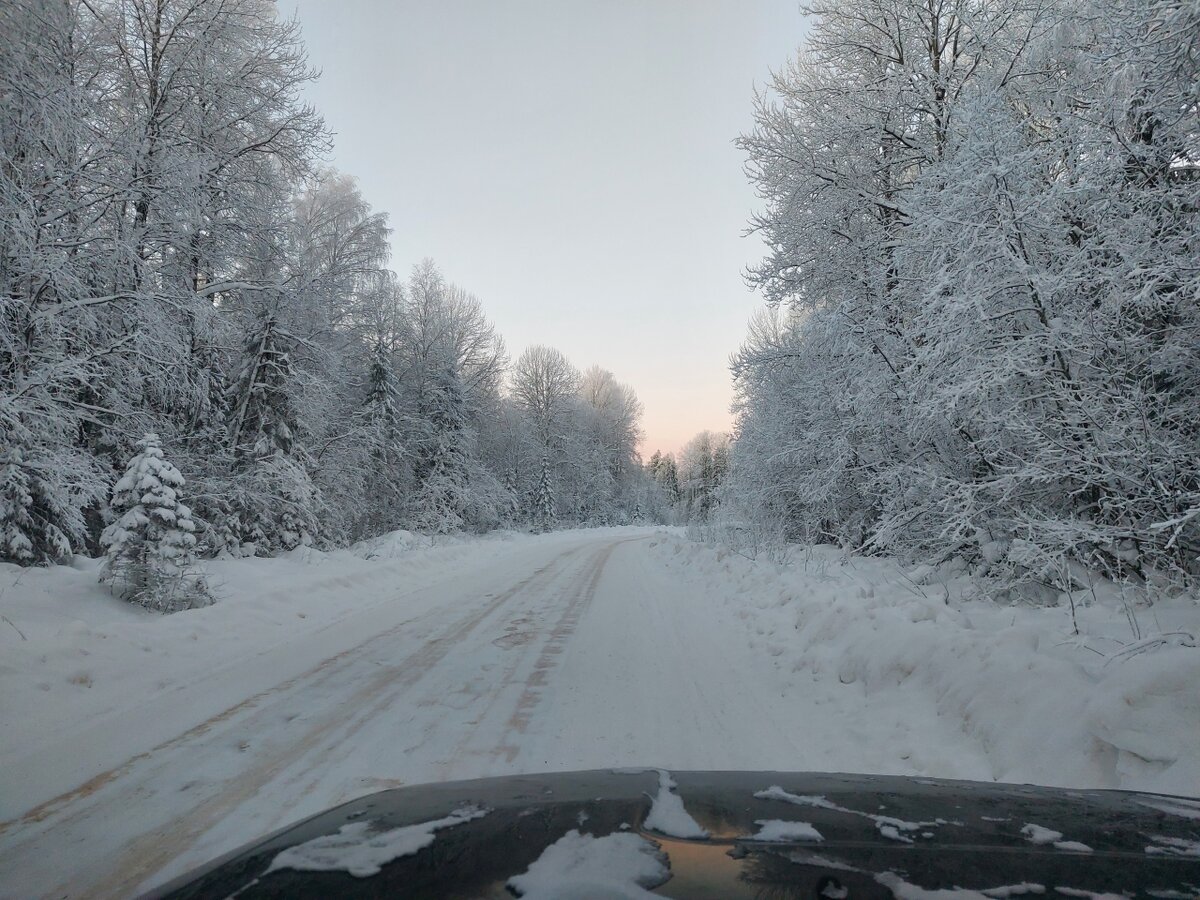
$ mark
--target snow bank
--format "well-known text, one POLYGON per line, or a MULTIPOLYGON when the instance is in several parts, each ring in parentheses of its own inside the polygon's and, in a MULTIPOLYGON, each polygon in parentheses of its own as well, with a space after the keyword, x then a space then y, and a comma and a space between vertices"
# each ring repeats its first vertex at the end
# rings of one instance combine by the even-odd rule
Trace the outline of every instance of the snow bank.
POLYGON ((869 693, 889 695, 899 707, 915 696, 934 700, 939 716, 954 722, 982 748, 996 780, 1074 787, 1115 787, 1200 796, 1200 652, 1186 636, 1200 634, 1200 605, 1181 597, 1141 609, 1127 608, 1117 597, 1075 598, 1080 635, 1074 635, 1069 607, 1000 606, 976 595, 969 579, 925 569, 909 572, 894 560, 849 558, 835 548, 792 548, 787 565, 745 558, 720 545, 702 544, 664 533, 651 549, 688 589, 719 595, 744 623, 752 644, 786 670, 796 692, 815 679, 835 679, 869 693))

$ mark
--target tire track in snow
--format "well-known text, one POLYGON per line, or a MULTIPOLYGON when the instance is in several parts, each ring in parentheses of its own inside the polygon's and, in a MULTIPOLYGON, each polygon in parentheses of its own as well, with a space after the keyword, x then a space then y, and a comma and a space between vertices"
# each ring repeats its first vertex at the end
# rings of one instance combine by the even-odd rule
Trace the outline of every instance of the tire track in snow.
POLYGON ((586 610, 593 600, 606 563, 618 545, 627 541, 620 541, 608 545, 601 550, 577 585, 575 591, 543 645, 532 671, 525 679, 523 689, 507 724, 506 732, 492 752, 493 758, 503 757, 508 764, 513 763, 521 749, 520 737, 527 732, 535 710, 547 685, 550 672, 554 669, 586 610))
MULTIPOLYGON (((304 785, 286 793, 294 797, 303 797, 316 788, 331 768, 337 769, 337 760, 350 756, 357 747, 351 739, 365 727, 381 720, 383 715, 391 711, 401 697, 406 695, 415 682, 407 681, 394 685, 398 688, 380 696, 373 706, 362 712, 351 726, 341 732, 313 758, 304 760, 303 769, 289 780, 293 783, 312 774, 313 778, 304 785)), ((505 601, 520 597, 523 602, 542 599, 544 612, 556 608, 560 602, 553 588, 563 580, 575 586, 582 579, 588 578, 595 565, 594 561, 584 562, 585 575, 575 575, 574 557, 591 547, 573 549, 558 557, 554 563, 562 563, 552 572, 545 572, 545 577, 527 580, 506 593, 505 601)), ((427 720, 422 737, 402 751, 408 757, 423 745, 433 730, 446 724, 443 716, 427 720)), ((416 706, 433 707, 438 705, 437 700, 446 693, 446 684, 436 684, 416 706)), ((468 735, 449 756, 438 765, 439 780, 446 779, 448 769, 472 735, 468 735)), ((519 652, 508 664, 503 680, 511 679, 511 673, 521 665, 522 656, 519 652)), ((280 825, 286 824, 296 817, 284 814, 277 817, 280 825)), ((482 713, 467 724, 477 725, 482 713)), ((352 797, 348 795, 336 802, 344 802, 352 797)), ((495 646, 497 638, 486 642, 495 646)), ((517 643, 516 647, 529 646, 517 643)), ((460 647, 464 652, 470 648, 460 647)))
MULTIPOLYGON (((449 780, 504 774, 516 771, 513 766, 521 739, 531 723, 532 714, 551 673, 594 596, 605 566, 615 548, 631 539, 623 539, 592 549, 591 557, 560 580, 566 584, 557 591, 547 590, 544 597, 530 596, 529 601, 541 600, 522 613, 519 620, 509 621, 505 634, 480 644, 474 651, 484 662, 486 689, 473 697, 465 709, 471 710, 470 718, 459 724, 470 727, 435 763, 436 780, 449 780), (527 638, 520 641, 507 640, 515 621, 527 638), (496 676, 489 673, 498 661, 501 670, 496 676), (495 647, 503 651, 497 657, 495 647)), ((450 682, 431 684, 421 706, 440 708, 451 691, 450 682)), ((440 719, 429 719, 417 747, 438 736, 437 731, 445 723, 440 719)))
MULTIPOLYGON (((257 718, 275 715, 271 702, 290 694, 296 700, 342 676, 375 647, 382 647, 421 621, 445 612, 437 608, 393 627, 314 666, 305 673, 240 702, 183 733, 26 812, 20 817, 0 824, 0 835, 13 830, 15 838, 0 850, 0 871, 16 871, 12 861, 39 855, 39 841, 53 831, 53 845, 62 846, 64 830, 78 830, 80 844, 94 846, 93 858, 85 861, 80 853, 72 861, 80 869, 67 881, 48 891, 42 884, 34 889, 53 896, 124 897, 194 847, 206 832, 294 764, 328 743, 325 752, 349 739, 367 722, 413 685, 477 627, 516 597, 556 578, 572 558, 589 547, 567 549, 523 579, 447 627, 425 626, 425 635, 438 633, 395 664, 385 665, 351 693, 328 705, 324 714, 311 720, 295 716, 306 728, 298 737, 280 746, 267 745, 255 750, 255 761, 232 776, 210 785, 216 792, 194 802, 182 814, 178 810, 179 790, 170 775, 181 764, 179 750, 202 754, 204 747, 190 747, 197 742, 218 742, 217 751, 228 752, 223 727, 238 722, 237 733, 253 733, 257 718), (147 811, 147 800, 169 789, 174 805, 163 820, 147 821, 142 836, 118 848, 102 848, 104 821, 147 811)), ((52 859, 41 863, 56 874, 61 870, 52 859)))

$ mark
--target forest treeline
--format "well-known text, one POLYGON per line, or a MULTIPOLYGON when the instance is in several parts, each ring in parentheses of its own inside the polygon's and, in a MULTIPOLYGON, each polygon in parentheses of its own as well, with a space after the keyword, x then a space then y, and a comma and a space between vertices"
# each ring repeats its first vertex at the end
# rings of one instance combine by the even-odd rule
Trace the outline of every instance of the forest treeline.
POLYGON ((1200 8, 1188 0, 819 0, 806 6, 814 24, 803 49, 757 100, 755 128, 740 140, 763 205, 751 223, 769 249, 749 276, 770 300, 733 362, 739 416, 724 509, 794 540, 835 542, 862 552, 892 552, 937 564, 955 561, 1000 586, 1029 592, 1088 587, 1097 575, 1131 584, 1194 585, 1200 566, 1200 8))
POLYGON ((301 99, 303 86, 313 78, 298 27, 267 0, 10 0, 0 10, 0 558, 33 565, 147 542, 134 532, 158 515, 187 525, 149 542, 181 554, 270 554, 304 545, 341 545, 400 527, 430 532, 626 522, 648 513, 657 489, 637 458, 642 408, 633 390, 597 366, 582 372, 559 351, 535 345, 512 361, 479 300, 424 261, 403 278, 391 269, 388 221, 362 197, 353 179, 322 166, 332 142, 319 113, 301 99), (153 509, 137 502, 142 478, 156 485, 153 509))

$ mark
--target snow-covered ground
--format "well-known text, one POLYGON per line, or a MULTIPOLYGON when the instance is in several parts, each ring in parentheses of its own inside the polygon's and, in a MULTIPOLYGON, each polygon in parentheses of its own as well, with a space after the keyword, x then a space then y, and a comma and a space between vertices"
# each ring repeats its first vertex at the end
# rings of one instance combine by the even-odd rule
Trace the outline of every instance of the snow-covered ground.
MULTIPOLYGON (((521 772, 650 765, 678 769, 759 769, 853 771, 1144 789, 1200 795, 1200 649, 1174 644, 1136 652, 1129 617, 1120 604, 1099 602, 1078 610, 1079 638, 1066 608, 1007 607, 968 599, 966 581, 943 582, 884 560, 848 560, 833 550, 795 551, 788 567, 751 559, 662 530, 629 528, 438 541, 402 534, 352 551, 206 563, 219 604, 166 617, 141 612, 106 595, 92 562, 50 570, 0 566, 0 896, 126 896, 280 826, 363 793, 397 785, 521 772)), ((1200 609, 1188 600, 1136 612, 1142 635, 1200 631, 1200 609)))
POLYGON ((954 778, 956 763, 965 777, 1072 787, 1120 788, 1200 795, 1200 605, 1192 598, 1163 599, 1151 606, 1126 605, 1113 589, 1076 594, 1074 617, 1065 597, 1059 606, 1002 605, 976 596, 978 587, 966 576, 942 576, 928 565, 908 569, 891 560, 852 558, 830 547, 791 548, 785 565, 745 558, 724 547, 672 539, 659 542, 657 557, 679 580, 744 622, 753 648, 776 661, 790 696, 822 695, 831 682, 842 685, 825 704, 834 708, 822 718, 846 740, 878 740, 880 723, 865 722, 855 698, 882 700, 890 712, 895 757, 916 770, 954 778), (969 742, 971 756, 952 756, 954 744, 944 744, 941 756, 917 730, 930 704, 939 720, 969 742))

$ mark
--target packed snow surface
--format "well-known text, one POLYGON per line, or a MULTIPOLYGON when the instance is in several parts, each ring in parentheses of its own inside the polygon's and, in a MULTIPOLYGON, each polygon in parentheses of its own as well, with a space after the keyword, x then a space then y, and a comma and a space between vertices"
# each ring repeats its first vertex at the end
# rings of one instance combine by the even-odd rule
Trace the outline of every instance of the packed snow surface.
POLYGON ((653 888, 667 881, 670 873, 664 856, 653 843, 635 834, 621 833, 598 837, 572 830, 546 849, 524 874, 511 878, 507 884, 526 900, 616 900, 620 898, 654 898, 646 888, 653 888))
MULTIPOLYGON (((1177 643, 1145 643, 1157 633, 1200 631, 1196 603, 1185 598, 1130 612, 1102 595, 1077 606, 1078 636, 1067 606, 1001 606, 972 596, 969 582, 882 559, 855 559, 828 548, 795 549, 786 563, 746 557, 656 528, 618 528, 436 540, 402 532, 341 552, 302 550, 274 559, 217 560, 201 564, 216 604, 163 617, 123 603, 97 582, 97 561, 46 569, 0 568, 0 897, 127 897, 285 825, 366 793, 409 784, 518 773, 619 768, 845 771, 1134 789, 1200 796, 1200 651, 1177 643)), ((697 829, 666 777, 654 795, 655 822, 673 837, 697 829)), ((916 841, 944 824, 904 822, 874 811, 842 810, 871 818, 881 834, 916 841)), ((1196 801, 1147 797, 1167 814, 1200 817, 1196 801)), ((802 798, 771 788, 788 806, 840 808, 825 798, 802 798)))
POLYGON ((398 858, 411 855, 433 843, 436 831, 458 825, 486 815, 486 810, 470 807, 457 810, 440 819, 387 830, 375 830, 371 822, 356 822, 342 826, 337 834, 321 836, 285 849, 274 858, 267 872, 284 869, 316 871, 344 871, 356 877, 368 877, 378 873, 382 866, 398 858))

